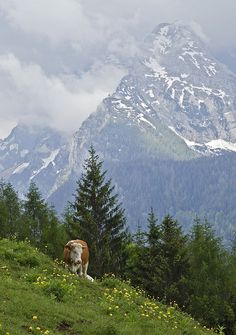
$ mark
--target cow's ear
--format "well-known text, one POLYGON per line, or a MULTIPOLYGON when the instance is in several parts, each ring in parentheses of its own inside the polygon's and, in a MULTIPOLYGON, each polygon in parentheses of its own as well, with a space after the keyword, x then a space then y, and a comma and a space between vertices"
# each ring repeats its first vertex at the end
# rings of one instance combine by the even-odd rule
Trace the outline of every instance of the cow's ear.
POLYGON ((85 249, 87 247, 83 245, 82 244, 82 249, 85 249))

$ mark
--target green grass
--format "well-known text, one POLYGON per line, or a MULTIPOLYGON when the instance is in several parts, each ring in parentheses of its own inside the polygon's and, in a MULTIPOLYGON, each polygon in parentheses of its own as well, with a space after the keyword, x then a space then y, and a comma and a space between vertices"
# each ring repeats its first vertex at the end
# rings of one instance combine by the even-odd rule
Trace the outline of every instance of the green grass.
POLYGON ((16 335, 20 334, 91 335, 155 335, 191 335, 210 334, 214 332, 203 328, 187 315, 180 313, 176 307, 163 305, 157 301, 147 298, 141 290, 132 288, 129 284, 114 277, 105 277, 102 281, 91 282, 68 273, 60 262, 54 262, 44 255, 31 247, 27 243, 11 241, 2 238, 0 245, 0 334, 7 334, 16 335))

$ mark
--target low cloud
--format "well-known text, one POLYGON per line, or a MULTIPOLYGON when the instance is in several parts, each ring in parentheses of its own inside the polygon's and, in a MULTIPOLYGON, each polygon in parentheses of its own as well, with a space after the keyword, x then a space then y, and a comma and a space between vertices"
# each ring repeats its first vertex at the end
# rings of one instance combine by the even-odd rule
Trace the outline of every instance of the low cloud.
POLYGON ((79 79, 75 76, 58 77, 52 76, 48 77, 38 65, 34 64, 25 64, 21 62, 12 54, 0 56, 0 97, 1 105, 0 120, 8 120, 8 125, 11 125, 16 119, 21 122, 32 124, 46 124, 63 131, 72 132, 78 130, 83 120, 90 114, 95 111, 97 106, 107 94, 111 93, 115 88, 120 78, 125 72, 121 69, 111 65, 101 65, 97 68, 92 69, 90 73, 87 73, 79 79))
POLYGON ((64 42, 78 40, 82 37, 85 38, 90 35, 90 31, 92 28, 91 23, 83 13, 83 11, 79 1, 73 0, 42 0, 38 1, 32 0, 2 0, 0 3, 0 8, 5 15, 10 25, 25 32, 25 33, 48 38, 53 44, 63 43, 64 42))

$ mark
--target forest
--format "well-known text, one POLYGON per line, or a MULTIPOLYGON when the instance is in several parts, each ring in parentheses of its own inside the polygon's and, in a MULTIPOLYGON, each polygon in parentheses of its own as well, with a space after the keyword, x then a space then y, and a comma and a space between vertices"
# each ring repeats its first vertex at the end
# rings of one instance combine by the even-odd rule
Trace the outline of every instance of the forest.
POLYGON ((201 219, 207 218, 211 223, 217 236, 221 236, 226 245, 230 245, 232 232, 235 228, 236 213, 234 204, 236 200, 235 184, 236 176, 236 157, 235 153, 225 153, 214 156, 204 157, 188 160, 173 160, 147 157, 146 159, 129 159, 122 161, 104 161, 105 166, 113 180, 119 187, 119 191, 125 204, 126 214, 130 226, 135 230, 138 221, 142 226, 146 226, 146 218, 151 206, 157 214, 162 220, 167 212, 180 221, 185 232, 189 232, 191 225, 197 214, 201 219))
POLYGON ((111 274, 130 281, 132 285, 145 290, 148 296, 154 297, 167 304, 174 304, 183 311, 189 314, 201 323, 211 327, 224 329, 225 334, 236 334, 236 233, 232 238, 231 245, 227 248, 215 233, 210 223, 196 217, 189 232, 184 232, 182 225, 173 217, 167 213, 162 220, 158 220, 157 214, 151 206, 147 217, 145 231, 138 223, 135 233, 130 232, 124 209, 125 205, 120 202, 111 179, 107 179, 107 171, 103 169, 103 163, 92 146, 84 163, 84 171, 76 186, 72 201, 65 204, 64 214, 60 218, 54 209, 43 198, 36 184, 32 182, 25 197, 21 199, 11 184, 1 181, 0 186, 0 237, 22 241, 28 240, 30 244, 54 259, 62 259, 63 247, 68 240, 78 238, 83 239, 88 243, 91 257, 88 273, 95 278, 100 278, 106 274, 111 274))

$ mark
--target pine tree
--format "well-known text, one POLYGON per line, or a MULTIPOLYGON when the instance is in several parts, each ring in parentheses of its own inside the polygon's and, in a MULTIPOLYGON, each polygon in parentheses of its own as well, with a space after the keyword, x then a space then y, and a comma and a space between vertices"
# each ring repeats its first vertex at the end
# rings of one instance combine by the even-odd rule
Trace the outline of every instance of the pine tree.
POLYGON ((125 276, 131 281, 133 285, 141 287, 146 290, 145 284, 145 280, 147 268, 146 264, 147 260, 146 258, 147 250, 146 242, 147 238, 146 237, 146 233, 142 230, 140 225, 138 224, 136 231, 131 238, 130 242, 128 243, 126 248, 127 252, 127 260, 125 270, 125 276))
POLYGON ((38 247, 41 247, 42 241, 42 237, 45 229, 48 224, 47 210, 47 206, 44 200, 41 195, 39 190, 35 183, 31 182, 24 203, 24 218, 26 223, 28 227, 28 237, 32 244, 38 247))
POLYGON ((42 243, 41 241, 42 246, 41 249, 53 258, 61 258, 63 247, 67 239, 64 225, 61 224, 53 207, 48 207, 48 214, 47 212, 48 222, 47 227, 44 228, 42 238, 42 243))
POLYGON ((191 238, 189 246, 190 260, 190 274, 189 278, 190 300, 188 310, 192 315, 201 321, 206 323, 210 326, 216 326, 220 324, 229 328, 232 323, 235 319, 234 308, 231 304, 231 298, 232 294, 230 286, 232 282, 231 273, 231 266, 229 266, 229 256, 223 247, 219 238, 215 237, 214 232, 212 228, 207 221, 202 223, 199 219, 196 219, 192 229, 191 238))
POLYGON ((147 241, 147 245, 145 254, 146 268, 144 280, 144 287, 152 296, 156 297, 160 297, 160 289, 163 285, 162 281, 164 276, 163 272, 165 268, 165 260, 162 253, 161 248, 161 232, 160 225, 158 225, 158 221, 152 207, 149 213, 147 221, 148 223, 146 235, 147 241))
POLYGON ((24 211, 23 215, 25 226, 25 234, 32 244, 48 254, 53 257, 57 257, 61 256, 61 252, 65 239, 63 229, 60 225, 59 221, 53 208, 50 208, 43 198, 38 188, 35 183, 31 182, 26 198, 23 205, 24 211))
POLYGON ((84 172, 77 184, 77 188, 74 197, 74 202, 70 204, 73 211, 73 218, 74 224, 70 223, 68 229, 74 235, 70 238, 80 238, 85 240, 89 245, 91 257, 90 264, 90 272, 95 276, 99 277, 106 273, 111 272, 118 273, 122 265, 124 256, 123 252, 124 248, 124 244, 127 235, 125 229, 126 221, 123 210, 118 202, 118 195, 114 193, 114 186, 111 186, 111 179, 106 180, 106 171, 102 172, 102 163, 92 146, 89 150, 89 158, 85 160, 84 168, 84 172))
POLYGON ((172 301, 176 301, 181 306, 185 304, 188 298, 186 294, 186 278, 188 273, 189 265, 188 257, 187 252, 187 239, 184 235, 181 228, 176 220, 174 220, 171 216, 167 215, 164 219, 161 224, 161 244, 160 246, 162 258, 162 265, 163 267, 161 272, 163 276, 162 279, 162 285, 160 288, 160 293, 168 302, 172 301))
POLYGON ((1 229, 0 236, 3 237, 13 237, 19 238, 21 231, 21 203, 18 196, 13 187, 10 183, 1 182, 0 185, 0 225, 1 229))
POLYGON ((68 202, 64 210, 63 215, 63 226, 64 226, 67 238, 67 240, 71 238, 73 239, 76 237, 74 236, 79 236, 79 232, 78 225, 75 220, 74 217, 75 216, 74 213, 73 204, 69 202, 68 202))
POLYGON ((158 221, 153 210, 153 208, 151 208, 150 213, 149 211, 147 222, 148 220, 148 226, 147 239, 150 251, 150 253, 154 258, 160 252, 160 248, 159 244, 157 245, 158 242, 160 242, 160 228, 157 223, 158 221))

